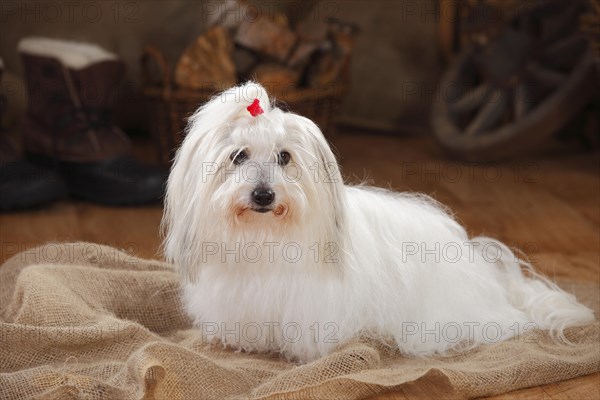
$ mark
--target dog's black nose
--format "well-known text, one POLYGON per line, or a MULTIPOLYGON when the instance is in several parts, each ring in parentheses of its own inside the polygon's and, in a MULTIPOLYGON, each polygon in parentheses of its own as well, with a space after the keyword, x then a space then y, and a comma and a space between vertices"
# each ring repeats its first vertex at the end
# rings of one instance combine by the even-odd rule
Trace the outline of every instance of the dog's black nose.
POLYGON ((272 190, 268 189, 260 188, 261 189, 256 189, 252 192, 252 196, 253 200, 257 205, 262 206, 267 206, 271 204, 274 200, 275 194, 272 190))

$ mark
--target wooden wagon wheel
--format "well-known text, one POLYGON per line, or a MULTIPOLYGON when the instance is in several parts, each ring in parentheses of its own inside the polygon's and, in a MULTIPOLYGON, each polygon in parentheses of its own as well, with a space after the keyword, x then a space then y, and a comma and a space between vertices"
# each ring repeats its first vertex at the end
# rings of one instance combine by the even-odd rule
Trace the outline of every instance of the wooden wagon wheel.
POLYGON ((501 29, 473 32, 471 43, 455 60, 443 78, 440 88, 442 97, 434 105, 432 119, 435 134, 442 146, 461 158, 471 161, 489 161, 501 159, 532 148, 557 132, 577 111, 581 109, 596 91, 596 79, 595 61, 585 36, 578 29, 579 16, 585 9, 586 3, 581 1, 566 2, 560 0, 538 2, 525 9, 520 9, 501 29))

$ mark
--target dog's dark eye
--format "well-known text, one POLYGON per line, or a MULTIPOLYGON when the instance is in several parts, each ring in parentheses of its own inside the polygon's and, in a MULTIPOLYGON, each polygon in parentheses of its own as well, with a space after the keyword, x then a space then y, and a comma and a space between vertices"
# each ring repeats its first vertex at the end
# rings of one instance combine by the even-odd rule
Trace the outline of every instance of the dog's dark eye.
POLYGON ((288 151, 283 151, 279 153, 278 160, 278 164, 282 166, 286 165, 290 162, 291 158, 291 156, 288 151))
POLYGON ((248 159, 248 155, 246 151, 244 150, 240 150, 242 151, 237 151, 233 152, 230 156, 230 158, 236 166, 242 163, 248 159))

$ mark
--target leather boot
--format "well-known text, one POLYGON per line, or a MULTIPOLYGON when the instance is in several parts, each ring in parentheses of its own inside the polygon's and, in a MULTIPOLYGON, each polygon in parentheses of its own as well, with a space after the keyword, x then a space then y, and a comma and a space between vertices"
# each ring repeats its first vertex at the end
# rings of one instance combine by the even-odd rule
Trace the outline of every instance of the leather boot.
POLYGON ((114 124, 113 109, 119 83, 125 72, 125 64, 114 55, 95 45, 32 37, 21 40, 19 50, 23 60, 29 98, 27 115, 23 130, 26 150, 37 163, 55 166, 65 180, 70 194, 93 202, 112 205, 145 203, 162 198, 167 173, 164 169, 142 165, 132 158, 129 137, 114 124))
MULTIPOLYGON (((64 184, 60 176, 51 170, 39 168, 25 160, 3 124, 7 102, 5 96, 0 96, 0 211, 20 209, 41 205, 62 198, 66 195, 64 184)), ((0 58, 0 83, 3 75, 3 64, 0 58)))

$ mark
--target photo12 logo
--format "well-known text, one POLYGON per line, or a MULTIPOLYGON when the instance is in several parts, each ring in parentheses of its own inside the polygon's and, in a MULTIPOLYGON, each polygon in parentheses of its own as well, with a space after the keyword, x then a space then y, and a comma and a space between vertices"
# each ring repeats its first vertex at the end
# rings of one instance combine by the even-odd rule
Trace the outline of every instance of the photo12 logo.
MULTIPOLYGON (((275 168, 282 168, 278 162, 263 162, 247 161, 240 168, 236 168, 235 164, 223 162, 222 163, 212 162, 202 162, 201 179, 203 183, 207 183, 211 179, 217 179, 222 183, 231 178, 236 183, 240 183, 244 182, 253 184, 266 183, 273 183, 275 168)), ((308 166, 306 173, 299 165, 292 163, 287 164, 282 170, 283 180, 287 183, 295 183, 300 182, 305 173, 309 174, 309 179, 316 183, 337 183, 339 179, 337 176, 337 164, 332 162, 320 163, 316 162, 308 166)))
POLYGON ((204 242, 201 247, 202 263, 208 263, 212 260, 222 263, 250 264, 283 262, 285 264, 303 264, 310 261, 317 263, 321 262, 328 263, 338 263, 339 245, 334 242, 321 243, 317 242, 304 246, 296 242, 243 242, 228 243, 222 242, 204 242))
POLYGON ((1 1, 0 6, 0 23, 17 22, 21 24, 40 23, 84 23, 88 24, 103 23, 140 23, 140 3, 132 1, 1 1))
POLYGON ((316 22, 324 21, 335 16, 339 13, 341 6, 339 1, 320 1, 310 7, 306 7, 302 2, 285 2, 285 8, 282 8, 282 2, 278 0, 254 1, 251 0, 247 1, 232 1, 210 2, 202 2, 201 17, 201 21, 210 25, 218 24, 226 26, 236 25, 245 22, 254 23, 262 16, 271 21, 277 20, 278 14, 282 13, 290 21, 309 20, 316 22))
POLYGON ((298 342, 306 335, 315 343, 338 343, 337 333, 339 332, 339 326, 334 322, 328 322, 322 323, 316 322, 306 325, 302 325, 296 322, 288 322, 284 323, 274 322, 264 322, 260 323, 254 322, 241 323, 239 322, 231 323, 201 322, 201 327, 202 341, 209 344, 215 340, 219 340, 224 343, 238 343, 242 342, 251 343, 273 343, 277 341, 290 344, 298 342))

